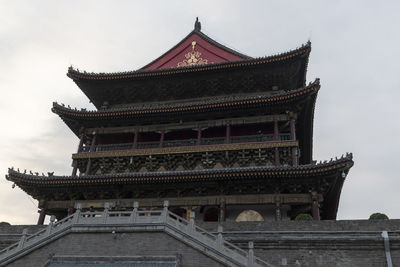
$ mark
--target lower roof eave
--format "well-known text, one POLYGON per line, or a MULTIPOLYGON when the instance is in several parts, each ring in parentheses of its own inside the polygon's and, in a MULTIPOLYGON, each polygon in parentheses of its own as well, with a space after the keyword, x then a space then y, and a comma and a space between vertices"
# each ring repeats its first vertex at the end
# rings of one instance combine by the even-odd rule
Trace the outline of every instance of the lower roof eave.
POLYGON ((5 178, 22 187, 26 186, 31 187, 39 186, 44 187, 63 187, 91 185, 130 184, 151 184, 199 181, 238 180, 247 178, 258 179, 289 179, 316 178, 334 174, 347 173, 353 165, 352 154, 348 154, 339 159, 321 163, 295 166, 266 166, 248 167, 228 168, 178 171, 167 171, 145 172, 127 173, 105 174, 101 174, 78 176, 56 176, 50 173, 48 176, 23 173, 10 168, 5 178))

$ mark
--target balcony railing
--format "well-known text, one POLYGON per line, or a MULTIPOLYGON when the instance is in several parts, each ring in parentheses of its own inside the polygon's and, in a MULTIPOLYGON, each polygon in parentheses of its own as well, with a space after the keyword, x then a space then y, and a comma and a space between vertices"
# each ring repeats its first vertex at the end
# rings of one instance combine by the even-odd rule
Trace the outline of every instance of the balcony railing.
POLYGON ((212 138, 202 138, 200 142, 201 145, 209 145, 218 144, 222 144, 226 143, 226 138, 224 137, 216 137, 212 138))
POLYGON ((170 147, 187 146, 193 146, 197 144, 197 139, 185 139, 187 140, 182 140, 164 141, 163 143, 163 147, 170 147))
MULTIPOLYGON (((167 140, 163 141, 162 146, 160 146, 160 141, 144 142, 137 142, 137 149, 143 149, 165 147, 163 148, 172 147, 189 146, 193 146, 197 145, 197 139, 187 139, 183 140, 167 140)), ((273 141, 273 134, 261 135, 232 136, 230 139, 231 143, 240 143, 263 142, 273 141)), ((121 144, 106 144, 96 145, 94 151, 101 151, 124 150, 133 149, 134 145, 133 143, 123 143, 121 144)), ((227 143, 226 137, 215 137, 211 138, 200 138, 200 145, 206 145, 223 144, 227 143)), ((279 140, 284 141, 290 140, 290 134, 279 134, 279 140)), ((89 152, 91 146, 83 146, 81 152, 89 152)))
POLYGON ((116 144, 98 145, 96 147, 96 151, 102 151, 119 150, 124 150, 133 148, 133 143, 125 143, 121 144, 116 144))

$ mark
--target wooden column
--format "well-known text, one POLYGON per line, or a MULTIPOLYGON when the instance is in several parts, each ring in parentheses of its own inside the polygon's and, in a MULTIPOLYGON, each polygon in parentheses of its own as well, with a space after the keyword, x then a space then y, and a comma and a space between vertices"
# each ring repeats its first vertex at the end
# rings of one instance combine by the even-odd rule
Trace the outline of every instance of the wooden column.
MULTIPOLYGON (((94 152, 95 150, 96 137, 97 137, 96 133, 94 133, 94 136, 93 136, 89 152, 94 152)), ((85 173, 85 175, 88 175, 90 171, 91 165, 91 158, 89 158, 88 161, 85 173)))
POLYGON ((78 164, 77 160, 75 159, 74 159, 72 164, 73 166, 72 174, 73 178, 75 176, 77 176, 78 164))
MULTIPOLYGON (((274 131, 273 140, 276 141, 280 141, 279 134, 278 121, 276 120, 274 120, 274 131)), ((275 159, 275 166, 280 166, 280 158, 279 149, 277 146, 275 149, 274 161, 275 159)))
POLYGON ((274 120, 274 132, 273 139, 274 141, 278 141, 280 140, 279 135, 278 121, 276 120, 274 120))
POLYGON ((224 200, 220 202, 219 213, 219 222, 224 222, 226 217, 226 204, 224 200))
MULTIPOLYGON (((290 137, 292 141, 294 141, 296 140, 296 136, 295 121, 296 120, 292 119, 290 121, 290 137)), ((292 164, 293 166, 297 166, 298 164, 298 154, 297 147, 293 147, 291 150, 292 154, 292 164)))
POLYGON ((316 192, 312 192, 312 215, 314 220, 320 220, 320 212, 319 207, 318 196, 316 192))
POLYGON ((281 204, 280 202, 276 202, 275 205, 275 221, 281 221, 282 219, 282 215, 281 204))
POLYGON ((279 149, 277 146, 275 149, 274 161, 275 159, 275 166, 280 166, 280 156, 279 149))
POLYGON ((97 137, 96 133, 94 133, 91 144, 90 148, 90 152, 94 152, 95 150, 96 141, 97 137))
POLYGON ((85 172, 85 175, 88 175, 90 171, 91 165, 91 160, 89 157, 85 172))
POLYGON ((290 119, 290 137, 292 141, 295 141, 296 140, 296 136, 295 121, 294 119, 290 119))
POLYGON ((297 147, 294 147, 290 150, 292 150, 292 165, 294 166, 298 166, 298 154, 297 156, 298 152, 297 147))
POLYGON ((43 225, 44 223, 45 218, 46 214, 45 213, 45 209, 43 208, 39 211, 37 212, 40 214, 37 222, 37 225, 43 225))
POLYGON ((80 141, 78 145, 77 153, 82 152, 82 150, 84 139, 84 134, 81 134, 80 139, 80 141))
POLYGON ((226 143, 231 143, 231 128, 230 124, 227 124, 226 127, 226 143))
POLYGON ((133 149, 137 149, 138 138, 139 132, 137 129, 135 131, 133 145, 133 149))
MULTIPOLYGON (((73 168, 72 172, 72 176, 76 176, 77 174, 78 163, 76 159, 74 159, 72 164, 73 168)), ((77 152, 78 153, 82 152, 83 143, 84 139, 84 134, 81 134, 80 137, 80 141, 78 145, 77 152)))
POLYGON ((280 221, 282 220, 281 207, 280 203, 276 203, 275 208, 275 219, 276 221, 280 221))
POLYGON ((314 200, 312 204, 312 215, 314 220, 320 220, 320 217, 319 204, 317 200, 314 200))
POLYGON ((275 201, 275 219, 276 221, 280 221, 282 219, 281 206, 281 201, 282 201, 280 196, 276 196, 274 197, 275 201))
POLYGON ((197 145, 200 145, 201 143, 201 135, 202 131, 201 128, 198 128, 197 133, 197 145))
POLYGON ((163 144, 165 136, 165 131, 162 131, 160 137, 160 142, 159 147, 162 148, 163 146, 163 144))

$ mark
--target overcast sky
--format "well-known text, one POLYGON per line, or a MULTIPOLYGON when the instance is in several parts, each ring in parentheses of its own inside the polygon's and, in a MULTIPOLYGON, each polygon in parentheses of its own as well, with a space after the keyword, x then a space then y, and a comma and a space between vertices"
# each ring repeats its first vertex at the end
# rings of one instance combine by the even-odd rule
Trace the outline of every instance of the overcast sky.
POLYGON ((364 219, 374 212, 384 212, 391 218, 400 218, 399 172, 400 158, 400 131, 398 102, 400 98, 399 58, 400 36, 399 1, 174 1, 0 1, 0 195, 0 220, 16 224, 35 224, 38 218, 37 202, 18 188, 12 189, 12 183, 3 178, 10 166, 41 172, 54 171, 56 175, 71 174, 71 155, 76 149, 78 140, 64 123, 50 109, 54 100, 76 107, 94 108, 80 90, 65 74, 71 64, 81 70, 100 72, 112 72, 138 69, 160 55, 178 42, 192 30, 196 15, 201 20, 203 32, 226 46, 255 57, 271 55, 294 49, 311 39, 312 47, 307 78, 308 82, 320 77, 322 86, 317 100, 314 125, 314 160, 325 160, 353 151, 355 164, 345 181, 338 214, 338 219, 364 219))

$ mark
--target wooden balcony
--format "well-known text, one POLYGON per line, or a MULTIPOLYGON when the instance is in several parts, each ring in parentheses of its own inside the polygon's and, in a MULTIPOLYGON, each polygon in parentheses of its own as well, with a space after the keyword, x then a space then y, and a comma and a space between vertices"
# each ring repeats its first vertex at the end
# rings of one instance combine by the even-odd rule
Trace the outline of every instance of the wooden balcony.
MULTIPOLYGON (((231 136, 229 143, 226 137, 201 138, 199 143, 197 139, 171 140, 147 142, 137 142, 137 148, 134 148, 134 143, 108 144, 95 145, 93 152, 116 151, 122 150, 143 149, 168 148, 192 146, 204 146, 226 144, 256 143, 265 142, 280 142, 273 140, 273 134, 264 135, 260 134, 260 135, 231 136)), ((290 134, 279 134, 279 141, 290 141, 290 134)), ((89 152, 91 146, 83 146, 81 152, 89 152)))

